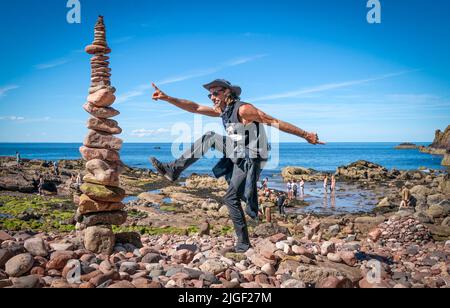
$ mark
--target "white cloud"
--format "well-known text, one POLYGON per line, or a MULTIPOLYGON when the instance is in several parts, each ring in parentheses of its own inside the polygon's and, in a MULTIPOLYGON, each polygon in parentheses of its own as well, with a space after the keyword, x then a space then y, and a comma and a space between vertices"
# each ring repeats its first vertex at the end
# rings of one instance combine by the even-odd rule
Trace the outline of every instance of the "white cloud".
POLYGON ((19 88, 19 86, 17 85, 7 85, 9 86, 0 87, 0 98, 6 96, 6 93, 12 90, 19 88))
POLYGON ((170 132, 170 130, 162 128, 160 128, 155 130, 151 129, 141 129, 133 130, 131 134, 133 136, 142 138, 145 137, 153 136, 170 132))
POLYGON ((314 87, 297 90, 258 97, 248 100, 252 102, 274 100, 278 99, 291 98, 297 98, 301 97, 306 94, 317 93, 336 89, 352 87, 353 86, 386 79, 395 77, 413 72, 419 71, 417 70, 409 70, 395 73, 387 74, 380 76, 372 78, 363 79, 344 82, 332 83, 320 85, 314 87))
POLYGON ((0 116, 0 120, 13 121, 22 121, 26 119, 24 117, 12 116, 2 116, 1 118, 0 116))
POLYGON ((43 70, 52 68, 63 65, 69 62, 70 62, 70 60, 65 58, 61 59, 58 59, 45 63, 35 65, 34 67, 39 70, 43 70))
MULTIPOLYGON (((156 85, 160 86, 179 82, 201 77, 211 75, 229 67, 231 67, 245 64, 267 56, 263 54, 247 57, 242 57, 230 60, 216 67, 209 68, 195 71, 181 75, 171 77, 155 82, 156 85)), ((121 95, 117 99, 117 103, 122 103, 128 101, 133 98, 138 97, 144 94, 148 91, 152 89, 151 84, 145 84, 137 87, 133 90, 121 95)))

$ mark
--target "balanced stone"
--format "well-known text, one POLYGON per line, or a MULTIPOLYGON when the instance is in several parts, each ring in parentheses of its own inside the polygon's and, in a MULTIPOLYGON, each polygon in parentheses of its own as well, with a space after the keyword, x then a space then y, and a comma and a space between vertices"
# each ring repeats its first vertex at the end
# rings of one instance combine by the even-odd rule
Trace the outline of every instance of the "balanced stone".
POLYGON ((91 72, 95 73, 93 74, 102 72, 105 73, 109 73, 111 72, 111 68, 105 67, 101 67, 96 69, 95 69, 91 72))
POLYGON ((105 81, 93 82, 91 82, 91 87, 99 86, 100 85, 104 85, 111 86, 111 81, 107 80, 103 80, 105 81))
POLYGON ((92 77, 95 78, 99 78, 97 77, 104 78, 110 78, 111 76, 111 74, 102 72, 98 72, 96 73, 92 73, 92 77))
POLYGON ((115 93, 116 91, 116 89, 114 87, 110 86, 103 85, 99 85, 99 86, 89 88, 89 94, 92 94, 102 89, 108 89, 111 93, 115 93))
POLYGON ((127 216, 127 212, 123 211, 116 211, 114 212, 105 212, 92 214, 84 215, 81 220, 81 223, 87 227, 93 226, 104 225, 121 225, 125 223, 126 221, 127 216))
POLYGON ((107 47, 107 45, 105 41, 103 40, 95 40, 93 43, 93 45, 97 45, 107 47))
MULTIPOLYGON (((92 77, 91 80, 92 83, 102 82, 106 82, 105 83, 110 81, 108 77, 92 77)), ((110 106, 113 102, 109 104, 110 106)), ((100 106, 98 107, 102 107, 104 106, 100 106)), ((93 95, 92 93, 91 95, 93 95)))
POLYGON ((120 160, 119 154, 117 151, 105 149, 88 148, 88 147, 83 146, 80 148, 80 152, 83 158, 84 159, 88 161, 97 159, 102 160, 106 160, 111 162, 120 160))
POLYGON ((100 132, 95 132, 97 131, 90 130, 86 138, 85 137, 84 145, 88 147, 95 148, 115 150, 119 151, 121 149, 123 142, 121 139, 111 135, 100 132))
POLYGON ((101 185, 119 187, 120 185, 119 173, 113 173, 108 177, 97 178, 95 175, 89 174, 88 174, 83 177, 83 181, 86 182, 93 184, 101 185))
POLYGON ((125 205, 123 203, 117 202, 106 202, 96 201, 90 198, 86 195, 81 195, 80 198, 78 210, 79 214, 83 215, 95 213, 108 212, 120 211, 124 209, 125 205))
POLYGON ((124 167, 123 163, 120 161, 107 162, 99 159, 95 159, 90 161, 86 163, 86 170, 93 176, 87 177, 95 182, 93 183, 98 183, 104 185, 118 186, 114 183, 119 183, 119 174, 123 172, 124 167))
POLYGON ((111 52, 106 40, 106 30, 104 24, 103 17, 99 16, 95 27, 93 43, 86 47, 86 52, 93 55, 91 59, 91 82, 87 103, 82 107, 94 117, 87 120, 88 133, 80 150, 83 157, 87 162, 86 167, 87 174, 83 177, 84 183, 80 188, 82 194, 77 201, 79 206, 75 218, 81 229, 87 228, 84 240, 85 248, 93 252, 105 254, 112 254, 115 239, 110 225, 120 225, 126 222, 127 213, 123 211, 125 205, 121 202, 126 195, 124 190, 120 188, 120 174, 124 170, 124 166, 120 159, 119 152, 123 143, 121 139, 114 136, 123 133, 117 121, 109 119, 118 115, 120 112, 110 107, 115 101, 115 88, 111 87, 111 73, 109 57, 104 55, 111 52))
POLYGON ((115 236, 110 226, 94 226, 87 228, 84 232, 84 242, 85 248, 95 253, 100 254, 106 254, 108 255, 112 253, 115 243, 115 236))
MULTIPOLYGON (((125 197, 125 191, 118 187, 112 187, 100 185, 85 183, 79 188, 83 193, 90 198, 96 201, 105 202, 112 202, 110 203, 121 202, 125 197)), ((81 205, 82 200, 80 200, 81 205)))
POLYGON ((88 54, 108 54, 112 51, 110 49, 104 46, 98 45, 90 45, 86 47, 85 50, 88 54))
POLYGON ((107 133, 112 134, 120 134, 122 133, 122 129, 118 126, 118 122, 113 120, 107 119, 91 118, 88 120, 87 127, 90 129, 107 133))

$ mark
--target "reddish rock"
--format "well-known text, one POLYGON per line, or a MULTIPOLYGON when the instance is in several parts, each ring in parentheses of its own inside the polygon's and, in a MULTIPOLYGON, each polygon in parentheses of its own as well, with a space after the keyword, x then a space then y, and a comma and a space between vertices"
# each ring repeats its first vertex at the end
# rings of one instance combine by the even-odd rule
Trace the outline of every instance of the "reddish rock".
POLYGON ((95 287, 96 286, 89 282, 83 282, 85 283, 81 283, 79 287, 81 289, 94 289, 95 287))
POLYGON ((177 251, 173 256, 173 258, 176 262, 185 264, 189 264, 193 259, 195 255, 195 253, 191 251, 186 249, 184 249, 177 251))
POLYGON ((132 289, 136 288, 131 282, 125 281, 120 281, 113 284, 108 287, 110 289, 115 289, 113 288, 120 289, 132 289))
POLYGON ((370 238, 373 242, 377 242, 381 236, 382 234, 382 230, 378 228, 375 229, 368 233, 369 240, 370 238))
POLYGON ((340 281, 337 277, 330 276, 322 280, 317 284, 316 288, 325 289, 333 289, 338 288, 340 281))
POLYGON ((14 238, 4 231, 0 230, 0 243, 5 242, 3 241, 14 240, 14 238))
POLYGON ((66 265, 68 261, 72 259, 72 256, 67 254, 60 254, 53 258, 47 263, 46 268, 48 270, 62 270, 66 265))
POLYGON ((102 108, 111 106, 114 102, 116 98, 114 94, 110 91, 107 89, 102 89, 88 96, 88 102, 93 105, 97 107, 102 107, 102 108))
MULTIPOLYGON (((120 113, 119 111, 111 107, 100 108, 93 105, 87 102, 83 107, 86 112, 97 118, 99 118, 106 119, 115 117, 119 115, 120 113)), ((105 86, 103 85, 98 85, 101 86, 105 86)))
POLYGON ((122 129, 118 126, 118 122, 110 119, 109 119, 90 118, 87 123, 87 127, 90 129, 99 131, 111 134, 120 134, 122 133, 122 129))
POLYGON ((107 47, 99 45, 90 45, 86 47, 85 50, 88 54, 108 54, 112 51, 107 47))
POLYGON ((90 130, 84 141, 84 146, 92 148, 108 149, 113 150, 119 151, 121 149, 123 142, 121 139, 109 134, 107 134, 90 130))
POLYGON ((120 157, 118 152, 116 151, 104 149, 100 149, 90 148, 82 146, 80 149, 80 152, 84 160, 89 161, 97 159, 102 160, 112 161, 116 161, 120 160, 120 157))
POLYGON ((342 259, 344 263, 350 266, 355 266, 355 265, 357 262, 357 260, 354 253, 352 252, 342 251, 344 252, 340 252, 339 254, 342 259))
POLYGON ((85 215, 83 214, 88 214, 101 212, 114 211, 119 211, 123 209, 124 209, 125 205, 123 203, 101 202, 92 200, 92 199, 85 195, 82 195, 79 200, 79 205, 78 209, 80 214, 85 215))
POLYGON ((284 234, 278 233, 280 234, 276 234, 270 237, 269 239, 272 243, 276 243, 287 239, 287 236, 284 234))
POLYGON ((45 276, 45 269, 41 267, 34 267, 30 272, 31 275, 36 275, 41 277, 45 276))

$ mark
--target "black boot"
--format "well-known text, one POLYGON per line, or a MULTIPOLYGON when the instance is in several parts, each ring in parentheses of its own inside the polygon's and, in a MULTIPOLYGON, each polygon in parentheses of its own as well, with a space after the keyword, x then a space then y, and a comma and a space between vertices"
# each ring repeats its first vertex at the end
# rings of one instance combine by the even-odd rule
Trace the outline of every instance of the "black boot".
POLYGON ((163 176, 170 181, 173 182, 177 181, 181 173, 182 172, 178 172, 172 168, 170 164, 166 164, 162 163, 158 160, 156 158, 152 157, 150 160, 153 166, 160 175, 163 176))

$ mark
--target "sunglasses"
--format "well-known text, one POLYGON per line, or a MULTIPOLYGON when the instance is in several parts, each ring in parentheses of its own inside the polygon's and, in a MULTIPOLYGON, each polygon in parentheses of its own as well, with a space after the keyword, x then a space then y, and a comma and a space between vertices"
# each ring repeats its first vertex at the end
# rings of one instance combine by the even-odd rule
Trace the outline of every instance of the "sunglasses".
POLYGON ((212 93, 208 95, 209 100, 210 99, 214 96, 214 97, 218 97, 218 95, 222 92, 224 92, 224 89, 220 90, 217 90, 212 93))

